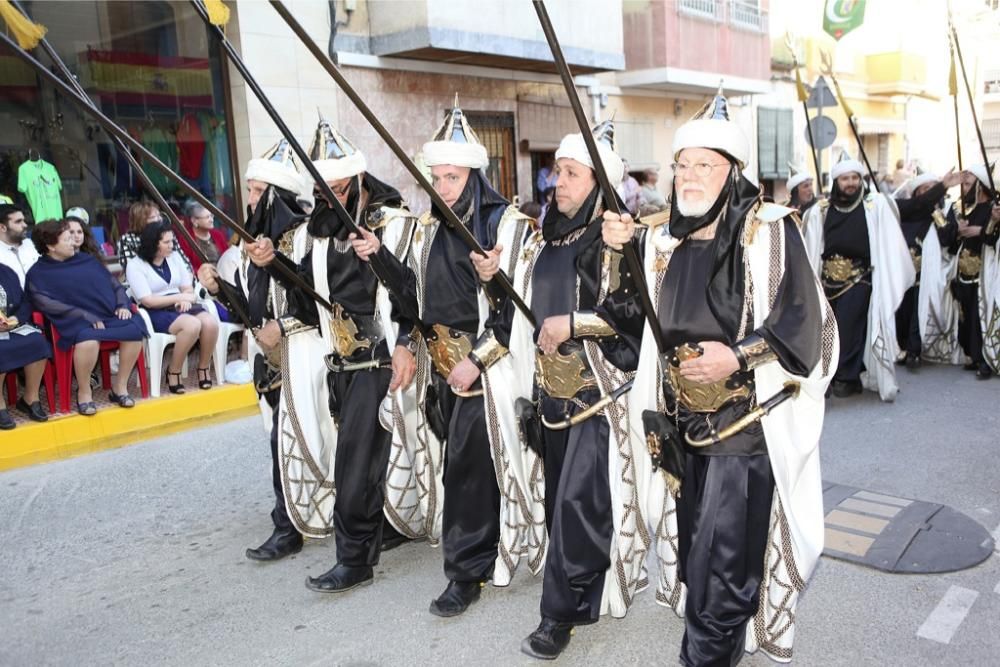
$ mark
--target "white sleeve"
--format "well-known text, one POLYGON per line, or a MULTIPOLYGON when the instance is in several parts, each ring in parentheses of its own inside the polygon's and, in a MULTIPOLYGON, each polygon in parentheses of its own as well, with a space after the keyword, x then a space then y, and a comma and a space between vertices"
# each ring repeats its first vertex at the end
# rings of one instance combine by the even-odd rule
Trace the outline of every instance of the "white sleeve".
POLYGON ((147 272, 147 265, 146 261, 137 257, 128 262, 126 269, 126 276, 133 298, 140 303, 142 299, 152 294, 152 290, 149 284, 147 272))

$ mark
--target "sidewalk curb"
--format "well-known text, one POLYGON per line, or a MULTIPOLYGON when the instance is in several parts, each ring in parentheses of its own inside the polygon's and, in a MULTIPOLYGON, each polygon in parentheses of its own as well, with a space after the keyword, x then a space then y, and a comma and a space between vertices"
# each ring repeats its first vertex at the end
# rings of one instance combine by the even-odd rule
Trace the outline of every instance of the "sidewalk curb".
POLYGON ((0 435, 0 471, 8 470, 120 447, 204 425, 221 422, 253 414, 258 410, 257 396, 251 384, 241 385, 224 385, 208 391, 190 391, 183 395, 140 401, 131 410, 108 406, 91 418, 77 415, 54 417, 43 423, 20 424, 15 430, 0 435))

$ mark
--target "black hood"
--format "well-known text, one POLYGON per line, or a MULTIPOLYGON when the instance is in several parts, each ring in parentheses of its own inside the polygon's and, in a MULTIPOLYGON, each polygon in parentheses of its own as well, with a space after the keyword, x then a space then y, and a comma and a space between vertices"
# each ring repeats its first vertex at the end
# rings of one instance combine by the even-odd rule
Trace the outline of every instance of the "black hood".
MULTIPOLYGON (((496 240, 496 228, 502 213, 509 204, 491 185, 480 169, 472 169, 464 190, 451 209, 461 220, 472 210, 468 226, 481 246, 488 249, 494 247, 496 240)), ((436 205, 432 205, 432 215, 443 222, 444 216, 436 205)))
POLYGON ((706 291, 709 308, 731 342, 736 342, 741 320, 745 292, 742 238, 745 218, 760 196, 760 189, 743 176, 737 166, 733 163, 725 186, 710 210, 702 216, 681 216, 677 210, 676 195, 671 198, 670 234, 676 238, 682 238, 710 224, 718 217, 719 221, 713 242, 713 262, 706 291))
POLYGON ((262 236, 269 237, 276 247, 282 235, 288 230, 295 227, 307 217, 304 211, 296 200, 296 195, 290 191, 270 184, 263 194, 256 208, 252 211, 248 205, 246 231, 255 238, 262 236))
MULTIPOLYGON (((352 220, 357 219, 357 209, 360 198, 360 190, 361 186, 368 194, 366 210, 382 206, 403 207, 402 197, 397 190, 366 172, 359 178, 352 178, 349 188, 347 203, 345 208, 352 220)), ((308 228, 310 235, 321 238, 334 237, 346 239, 349 233, 336 212, 323 197, 317 197, 315 207, 311 214, 308 228)))

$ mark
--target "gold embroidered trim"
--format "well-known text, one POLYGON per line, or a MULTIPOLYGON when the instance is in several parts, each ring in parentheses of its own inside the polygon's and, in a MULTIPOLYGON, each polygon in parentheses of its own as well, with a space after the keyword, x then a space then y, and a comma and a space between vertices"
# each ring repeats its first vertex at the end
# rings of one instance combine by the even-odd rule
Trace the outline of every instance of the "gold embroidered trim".
POLYGON ((605 320, 595 313, 591 311, 576 311, 573 315, 572 321, 573 323, 572 338, 591 337, 601 337, 614 336, 616 332, 605 320))

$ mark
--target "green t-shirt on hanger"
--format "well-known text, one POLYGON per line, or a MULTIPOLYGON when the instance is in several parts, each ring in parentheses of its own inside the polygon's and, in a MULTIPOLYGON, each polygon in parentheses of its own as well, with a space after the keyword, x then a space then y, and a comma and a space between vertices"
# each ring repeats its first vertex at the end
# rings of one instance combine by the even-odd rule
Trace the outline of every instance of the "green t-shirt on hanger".
POLYGON ((50 219, 61 219, 63 215, 62 202, 60 192, 62 188, 61 180, 54 166, 46 161, 40 159, 35 161, 29 160, 21 164, 18 170, 18 189, 27 198, 35 223, 50 219))

